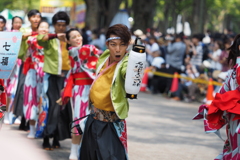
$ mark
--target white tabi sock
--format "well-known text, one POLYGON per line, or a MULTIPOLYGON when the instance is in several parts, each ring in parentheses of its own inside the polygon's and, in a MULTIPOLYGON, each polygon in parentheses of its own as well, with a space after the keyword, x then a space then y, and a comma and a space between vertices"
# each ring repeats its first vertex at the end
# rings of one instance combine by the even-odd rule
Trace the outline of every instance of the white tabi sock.
POLYGON ((72 142, 71 147, 71 152, 69 158, 71 160, 78 160, 78 153, 79 145, 77 144, 73 144, 72 142))
POLYGON ((21 122, 21 117, 19 117, 15 120, 14 124, 20 124, 21 122))
POLYGON ((30 132, 27 137, 30 138, 35 138, 35 131, 36 133, 35 125, 30 125, 30 132))
POLYGON ((9 124, 10 123, 9 120, 9 112, 6 111, 4 114, 4 124, 9 124))

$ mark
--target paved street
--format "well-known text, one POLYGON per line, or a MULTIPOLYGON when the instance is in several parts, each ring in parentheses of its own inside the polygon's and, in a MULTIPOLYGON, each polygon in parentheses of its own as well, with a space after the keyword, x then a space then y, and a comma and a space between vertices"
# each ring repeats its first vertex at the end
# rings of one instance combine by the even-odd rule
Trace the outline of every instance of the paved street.
MULTIPOLYGON (((202 121, 191 121, 192 117, 196 114, 199 104, 197 103, 189 103, 179 102, 167 99, 159 95, 155 95, 140 93, 138 100, 130 100, 130 109, 129 118, 127 119, 128 131, 128 145, 129 155, 131 160, 212 160, 221 152, 223 143, 215 134, 205 134, 203 131, 203 126, 202 121)), ((45 151, 41 149, 42 140, 36 140, 26 139, 27 133, 28 132, 18 131, 18 126, 3 125, 0 132, 0 142, 1 160, 16 160, 14 159, 23 160, 68 160, 71 140, 66 140, 61 142, 62 148, 51 151, 45 151)))

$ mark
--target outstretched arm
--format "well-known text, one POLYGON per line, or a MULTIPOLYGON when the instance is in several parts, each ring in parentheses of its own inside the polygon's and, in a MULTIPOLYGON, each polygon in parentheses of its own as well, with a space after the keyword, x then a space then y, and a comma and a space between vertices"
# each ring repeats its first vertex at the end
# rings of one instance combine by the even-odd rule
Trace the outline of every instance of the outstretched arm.
POLYGON ((42 41, 47 41, 52 39, 57 38, 62 41, 66 41, 65 33, 60 33, 56 34, 47 34, 42 37, 42 41))

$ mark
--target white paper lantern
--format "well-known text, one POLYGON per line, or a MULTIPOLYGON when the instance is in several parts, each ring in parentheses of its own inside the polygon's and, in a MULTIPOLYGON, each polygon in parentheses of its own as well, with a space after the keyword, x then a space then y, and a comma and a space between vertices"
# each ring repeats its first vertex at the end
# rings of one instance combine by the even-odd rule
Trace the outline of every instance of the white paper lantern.
POLYGON ((136 38, 135 43, 133 46, 132 50, 130 51, 129 56, 126 74, 125 85, 126 94, 126 98, 135 99, 137 98, 137 94, 139 93, 143 76, 145 65, 146 67, 146 59, 145 46, 137 44, 137 40, 141 38, 136 38))

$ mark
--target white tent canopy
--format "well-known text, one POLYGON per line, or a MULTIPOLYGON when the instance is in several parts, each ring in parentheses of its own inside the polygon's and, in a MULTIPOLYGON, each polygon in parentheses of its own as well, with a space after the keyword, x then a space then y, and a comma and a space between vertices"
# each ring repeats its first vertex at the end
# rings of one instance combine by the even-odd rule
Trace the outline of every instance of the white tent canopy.
POLYGON ((122 10, 118 12, 114 17, 110 25, 111 26, 117 24, 123 24, 127 26, 128 28, 132 27, 130 25, 129 19, 128 21, 129 16, 127 12, 128 11, 122 10))

